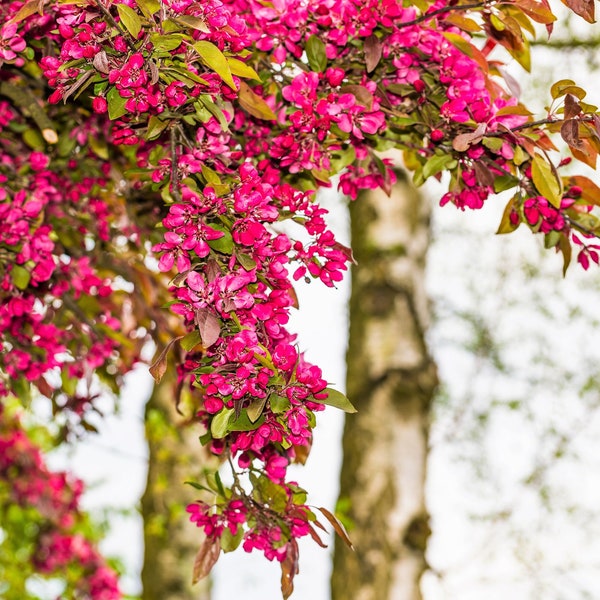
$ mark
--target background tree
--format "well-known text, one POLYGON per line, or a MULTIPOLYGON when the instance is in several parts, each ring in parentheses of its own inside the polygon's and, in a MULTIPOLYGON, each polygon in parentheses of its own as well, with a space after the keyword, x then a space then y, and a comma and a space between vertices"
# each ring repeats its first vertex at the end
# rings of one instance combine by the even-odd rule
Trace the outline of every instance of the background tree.
POLYGON ((357 263, 352 268, 352 293, 349 312, 350 332, 348 351, 347 392, 354 400, 359 413, 346 420, 343 441, 343 460, 340 489, 340 504, 348 507, 347 515, 355 552, 338 543, 334 557, 332 579, 332 599, 347 598, 349 594, 358 599, 421 598, 419 583, 426 566, 425 549, 430 530, 425 498, 425 486, 430 408, 437 382, 436 369, 427 349, 425 334, 429 317, 428 299, 425 290, 425 257, 429 241, 429 207, 399 171, 400 179, 389 197, 382 191, 366 193, 351 205, 352 247, 357 263))

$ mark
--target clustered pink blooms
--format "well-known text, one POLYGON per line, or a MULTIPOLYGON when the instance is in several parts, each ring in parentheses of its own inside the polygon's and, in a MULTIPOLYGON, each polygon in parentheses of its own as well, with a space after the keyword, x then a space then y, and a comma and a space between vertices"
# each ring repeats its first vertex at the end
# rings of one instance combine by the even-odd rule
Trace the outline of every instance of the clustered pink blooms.
MULTIPOLYGON (((355 200, 362 189, 390 188, 396 178, 390 161, 379 157, 378 150, 401 147, 418 183, 447 171, 452 177, 441 203, 479 210, 504 178, 518 191, 508 216, 511 228, 524 223, 534 231, 566 238, 581 246, 579 263, 598 262, 597 247, 573 235, 572 220, 592 206, 573 186, 559 198, 547 197, 537 188, 532 163, 552 170, 535 148, 550 149, 544 133, 531 124, 536 140, 524 133, 532 120, 488 67, 481 51, 464 52, 472 37, 440 16, 451 4, 436 0, 423 13, 396 0, 278 0, 268 5, 258 0, 162 0, 156 4, 105 0, 101 5, 55 3, 17 20, 21 0, 0 9, 7 22, 1 30, 0 60, 19 68, 33 54, 51 90, 47 101, 56 109, 79 96, 92 125, 80 125, 72 134, 83 149, 100 133, 121 159, 137 163, 124 175, 135 192, 160 195, 166 204, 161 241, 141 240, 140 251, 152 247, 160 271, 172 274, 170 310, 182 319, 189 334, 180 342, 185 351, 178 369, 179 381, 199 400, 198 420, 206 429, 203 441, 249 476, 253 494, 238 482, 226 491, 221 483, 211 486, 217 494, 216 504, 194 503, 187 510, 213 543, 228 535, 248 551, 258 548, 270 559, 287 560, 297 552, 295 537, 316 536, 303 491, 285 480, 288 464, 304 457, 310 447, 315 414, 332 400, 320 368, 305 361, 287 327, 291 310, 297 303, 292 281, 318 279, 333 288, 353 257, 326 226, 326 211, 315 202, 315 190, 339 175, 339 189, 355 200), (50 52, 26 43, 44 37, 50 52)), ((7 254, 0 319, 7 352, 0 367, 7 375, 22 373, 32 383, 58 367, 80 378, 110 362, 118 348, 111 336, 94 337, 95 328, 82 323, 92 341, 71 363, 76 331, 52 323, 53 307, 65 299, 91 296, 108 301, 116 295, 115 285, 82 256, 58 250, 60 219, 71 211, 92 217, 77 221, 83 241, 93 247, 113 242, 114 227, 101 191, 109 188, 110 162, 105 160, 94 177, 73 177, 56 167, 55 156, 38 151, 3 153, 0 163, 26 179, 0 194, 0 246, 7 254), (53 349, 47 340, 61 338, 53 349)), ((115 315, 99 310, 95 317, 102 330, 119 327, 115 315)), ((8 103, 0 101, 0 126, 5 129, 16 114, 8 103)), ((79 172, 77 162, 67 159, 67 168, 79 172)), ((58 538, 52 544, 69 547, 58 538)))
POLYGON ((50 576, 63 575, 67 568, 74 567, 80 572, 73 589, 74 597, 83 597, 95 600, 116 600, 121 598, 117 575, 106 563, 93 544, 79 531, 81 518, 79 503, 83 488, 83 483, 64 472, 54 472, 48 469, 43 459, 41 451, 31 442, 17 420, 9 418, 1 411, 3 422, 0 428, 0 481, 12 503, 28 511, 36 511, 38 515, 37 532, 31 559, 37 573, 50 576))
MULTIPOLYGON (((3 350, 0 356, 0 368, 11 380, 0 382, 0 394, 7 395, 15 381, 22 378, 29 382, 36 382, 57 369, 64 370, 69 378, 80 379, 112 360, 118 343, 109 336, 101 335, 98 327, 119 330, 120 323, 107 307, 97 313, 97 326, 92 323, 81 323, 74 329, 71 322, 56 321, 56 310, 65 302, 76 303, 83 296, 109 300, 114 292, 112 281, 98 272, 89 255, 79 256, 66 249, 61 238, 74 235, 68 228, 76 226, 76 235, 92 244, 99 245, 109 240, 109 209, 96 192, 107 182, 105 173, 74 180, 69 173, 56 168, 49 155, 40 151, 29 151, 8 144, 0 149, 0 163, 3 167, 0 180, 4 184, 0 191, 0 245, 6 267, 0 275, 0 322, 3 350), (13 181, 5 173, 19 173, 19 187, 15 188, 13 181), (82 342, 82 331, 88 337, 87 345, 82 342)), ((19 115, 6 101, 0 101, 0 139, 9 134, 9 124, 19 122, 19 115)), ((75 169, 79 164, 71 158, 66 169, 75 169)), ((50 387, 51 379, 44 379, 46 388, 50 387)), ((86 135, 74 131, 85 141, 86 135)), ((106 163, 102 168, 109 171, 106 163)))

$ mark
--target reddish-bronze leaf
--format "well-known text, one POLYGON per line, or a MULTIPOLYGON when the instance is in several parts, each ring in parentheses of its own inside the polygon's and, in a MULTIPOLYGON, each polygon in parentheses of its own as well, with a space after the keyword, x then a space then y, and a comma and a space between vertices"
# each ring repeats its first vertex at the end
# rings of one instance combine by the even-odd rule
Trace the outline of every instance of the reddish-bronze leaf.
POLYGON ((43 377, 39 377, 34 383, 38 390, 42 394, 48 398, 52 397, 55 391, 55 390, 43 377))
POLYGON ((289 297, 291 298, 292 302, 292 307, 299 309, 299 300, 295 289, 292 285, 287 291, 289 297))
POLYGON ((312 439, 309 439, 307 444, 299 445, 294 445, 294 462, 300 464, 304 465, 306 462, 310 453, 312 446, 312 439))
POLYGON ((599 116, 596 114, 595 113, 592 117, 593 119, 593 123, 596 131, 599 136, 600 136, 600 116, 599 116))
POLYGON ((340 93, 349 93, 355 96, 358 103, 364 105, 368 110, 372 110, 373 101, 373 96, 366 87, 359 85, 346 85, 340 88, 340 93))
POLYGON ((355 550, 352 541, 351 541, 345 528, 336 516, 327 509, 323 507, 317 507, 325 517, 330 523, 336 532, 340 537, 346 544, 350 549, 355 550))
POLYGON ((149 368, 149 372, 153 377, 156 383, 160 383, 167 369, 167 357, 168 353, 174 344, 185 336, 178 336, 170 341, 166 346, 160 353, 149 368))
POLYGON ((471 145, 479 142, 482 138, 486 128, 485 123, 480 123, 474 131, 457 135, 453 140, 452 143, 453 148, 458 152, 465 152, 471 145))
POLYGON ((580 139, 581 144, 582 145, 578 148, 571 147, 571 151, 574 157, 595 170, 596 166, 598 153, 595 149, 590 143, 588 139, 580 139))
POLYGON ((358 264, 354 256, 351 248, 342 244, 338 242, 335 242, 332 247, 336 250, 338 250, 342 252, 348 261, 355 265, 358 264))
POLYGON ((214 537, 207 537, 200 548, 196 556, 193 568, 193 574, 192 583, 195 584, 209 575, 212 568, 216 563, 219 557, 221 549, 219 540, 214 537))
POLYGON ((575 148, 580 149, 582 146, 582 142, 579 136, 579 125, 577 121, 573 119, 568 119, 563 122, 561 126, 560 134, 563 139, 571 148, 575 148))
POLYGON ((319 546, 323 548, 327 548, 327 545, 322 541, 320 537, 315 530, 310 524, 309 527, 309 531, 312 538, 319 546))
POLYGON ((546 3, 533 0, 519 0, 518 7, 525 13, 535 21, 547 25, 553 23, 557 18, 552 12, 550 8, 546 3))
POLYGON ((297 543, 295 539, 291 539, 288 545, 287 552, 284 560, 281 564, 281 569, 282 573, 281 578, 281 589, 284 600, 287 600, 293 592, 294 588, 293 582, 295 575, 299 574, 298 557, 299 553, 297 543))
POLYGON ((569 93, 565 96, 564 105, 564 115, 565 121, 573 118, 581 113, 582 109, 576 97, 569 93))
POLYGON ((383 45, 380 39, 376 35, 371 35, 365 39, 364 44, 365 60, 367 72, 370 73, 376 68, 381 58, 382 54, 383 45))
POLYGON ((494 176, 491 172, 489 168, 483 163, 479 161, 475 161, 473 164, 474 169, 478 183, 483 186, 494 186, 494 176))
POLYGON ((574 12, 583 18, 587 21, 591 23, 595 23, 595 11, 594 0, 562 0, 564 4, 570 8, 574 12))
POLYGON ((207 348, 214 344, 218 340, 221 329, 221 323, 217 316, 207 308, 201 308, 196 310, 196 317, 195 319, 202 339, 203 345, 207 348))
POLYGON ((569 187, 576 186, 581 188, 581 198, 586 202, 600 207, 600 188, 597 184, 587 177, 580 175, 575 175, 564 180, 565 187, 569 187))

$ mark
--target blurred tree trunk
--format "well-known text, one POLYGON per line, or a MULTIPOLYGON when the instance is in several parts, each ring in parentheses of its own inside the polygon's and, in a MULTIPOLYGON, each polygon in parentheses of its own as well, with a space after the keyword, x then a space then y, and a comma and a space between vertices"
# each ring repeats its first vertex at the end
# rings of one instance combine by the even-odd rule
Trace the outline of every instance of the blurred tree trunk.
POLYGON ((167 376, 156 386, 146 408, 146 433, 149 449, 149 463, 146 489, 142 498, 141 507, 144 524, 144 537, 145 549, 142 573, 142 600, 210 600, 210 579, 205 579, 192 587, 192 576, 195 557, 202 542, 202 531, 188 520, 185 507, 202 494, 190 486, 184 485, 184 481, 191 479, 210 460, 200 445, 196 428, 183 426, 183 419, 175 409, 173 380, 167 376))
POLYGON ((341 473, 339 509, 347 521, 356 552, 349 550, 340 539, 336 539, 332 580, 332 600, 421 600, 420 579, 426 568, 425 549, 430 532, 425 501, 425 484, 430 406, 437 383, 436 368, 426 348, 425 332, 428 322, 428 306, 424 280, 425 260, 429 239, 429 205, 400 174, 390 198, 380 190, 368 192, 351 205, 352 248, 358 264, 353 267, 349 317, 350 331, 347 359, 347 395, 359 411, 346 419, 343 441, 343 464, 341 473))

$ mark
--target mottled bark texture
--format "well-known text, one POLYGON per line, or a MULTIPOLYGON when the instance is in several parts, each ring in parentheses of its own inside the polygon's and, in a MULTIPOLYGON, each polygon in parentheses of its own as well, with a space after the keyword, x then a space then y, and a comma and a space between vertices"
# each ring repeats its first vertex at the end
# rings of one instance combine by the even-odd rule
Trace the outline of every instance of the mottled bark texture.
POLYGON ((427 350, 425 336, 428 319, 428 303, 424 282, 425 259, 429 240, 429 205, 401 175, 389 198, 382 190, 366 193, 351 205, 352 246, 357 263, 352 272, 352 290, 349 315, 350 331, 347 359, 347 395, 359 411, 346 419, 343 441, 343 457, 339 507, 346 516, 356 552, 349 550, 340 539, 336 539, 332 580, 332 600, 421 600, 420 579, 426 567, 425 550, 430 531, 424 493, 427 455, 430 406, 437 383, 436 368, 427 350))
POLYGON ((149 465, 146 489, 141 502, 144 530, 145 553, 142 572, 143 600, 210 600, 210 582, 207 578, 192 587, 192 575, 195 556, 203 540, 202 531, 188 520, 184 507, 204 494, 183 483, 187 480, 199 480, 198 474, 210 459, 198 441, 198 427, 185 427, 182 418, 175 409, 173 381, 166 377, 155 389, 146 407, 146 435, 149 447, 149 465))

